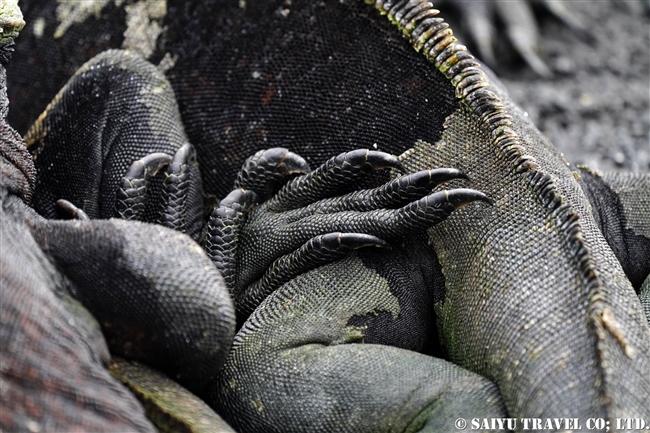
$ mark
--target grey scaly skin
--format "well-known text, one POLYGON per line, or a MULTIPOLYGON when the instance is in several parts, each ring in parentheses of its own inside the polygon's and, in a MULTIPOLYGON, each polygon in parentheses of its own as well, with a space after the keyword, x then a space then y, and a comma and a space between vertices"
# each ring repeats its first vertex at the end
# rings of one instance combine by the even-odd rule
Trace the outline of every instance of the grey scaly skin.
MULTIPOLYGON (((434 316, 425 308, 416 322, 402 323, 412 301, 404 296, 415 292, 425 300, 431 288, 445 347, 453 360, 494 380, 512 417, 533 414, 595 417, 645 416, 643 403, 647 391, 648 333, 638 301, 599 230, 605 226, 591 218, 589 205, 576 178, 585 179, 573 173, 491 79, 486 78, 443 26, 428 35, 436 69, 424 80, 444 96, 455 88, 463 104, 437 101, 450 106, 440 136, 419 143, 401 157, 409 171, 445 166, 461 167, 478 187, 495 200, 495 208, 471 204, 428 233, 428 240, 416 237, 386 253, 363 250, 340 262, 310 271, 281 286, 256 310, 240 331, 224 371, 212 387, 213 404, 243 430, 342 430, 359 428, 376 413, 385 413, 404 401, 404 387, 391 384, 400 368, 412 367, 405 374, 418 397, 390 415, 393 423, 433 429, 436 421, 446 428, 454 418, 438 416, 457 400, 437 398, 441 393, 447 396, 461 383, 466 384, 458 399, 466 410, 488 395, 493 405, 483 410, 495 414, 503 413, 491 383, 445 362, 402 350, 424 350, 431 332, 421 326, 434 316), (383 369, 393 361, 398 365, 379 379, 352 361, 366 355, 383 369), (402 348, 381 348, 371 345, 341 345, 351 341, 378 342, 387 322, 393 334, 381 342, 402 348), (301 397, 299 410, 284 402, 297 391, 301 397), (443 286, 427 283, 442 278, 430 269, 440 266, 446 280, 443 286), (551 364, 557 367, 550 380, 539 382, 551 364), (349 396, 342 416, 334 401, 349 396), (366 406, 354 404, 369 396, 380 396, 366 406), (434 374, 451 382, 421 380, 434 374), (547 261, 539 250, 557 253, 547 261), (409 284, 399 277, 416 274, 409 284), (360 412, 349 418, 351 406, 360 412), (376 281, 367 294, 368 281, 376 281), (346 288, 359 289, 350 296, 346 288)), ((402 43, 372 9, 343 3, 347 17, 368 31, 380 29, 392 45, 402 43)), ((388 15, 396 22, 408 15, 415 25, 404 32, 420 32, 424 16, 436 20, 426 5, 410 16, 396 7, 388 15)), ((260 218, 259 224, 276 224, 269 212, 259 212, 242 227, 255 235, 255 216, 260 218)), ((594 211, 621 208, 609 202, 594 205, 594 211)), ((265 133, 273 132, 272 116, 262 119, 265 133)), ((406 149, 388 142, 389 149, 396 154, 406 149)), ((316 9, 315 22, 323 18, 316 9)), ((267 247, 268 256, 278 253, 267 247)), ((428 122, 435 131, 437 122, 428 122)))

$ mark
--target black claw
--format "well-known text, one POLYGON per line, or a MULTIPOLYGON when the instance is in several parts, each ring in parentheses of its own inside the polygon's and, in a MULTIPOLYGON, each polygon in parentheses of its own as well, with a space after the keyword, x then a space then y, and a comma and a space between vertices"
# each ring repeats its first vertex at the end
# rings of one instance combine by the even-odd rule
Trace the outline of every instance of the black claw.
POLYGON ((64 199, 60 199, 55 203, 59 208, 63 210, 73 219, 84 221, 89 221, 90 219, 86 213, 82 210, 69 201, 64 199))
POLYGON ((343 158, 351 164, 356 165, 370 164, 373 170, 378 170, 386 168, 393 168, 398 170, 403 173, 405 170, 401 162, 396 158, 394 156, 384 152, 367 150, 368 149, 358 149, 341 155, 336 158, 343 158))
POLYGON ((455 179, 462 179, 469 180, 469 177, 464 173, 457 169, 445 168, 430 170, 424 170, 401 178, 400 180, 404 182, 401 186, 405 187, 411 185, 420 188, 431 188, 431 189, 440 184, 455 179))
POLYGON ((383 248, 390 248, 389 244, 385 241, 372 235, 357 233, 337 233, 331 233, 321 236, 321 242, 324 247, 333 250, 339 249, 342 246, 354 250, 371 246, 383 248))
MULTIPOLYGON (((178 149, 173 158, 169 163, 168 169, 168 173, 181 173, 181 166, 186 165, 194 155, 194 148, 188 143, 186 143, 178 149)), ((161 167, 165 165, 163 162, 162 164, 158 166, 152 175, 154 175, 161 167)), ((164 155, 163 153, 158 155, 164 155)))
POLYGON ((144 177, 148 175, 153 176, 163 167, 167 165, 172 161, 172 157, 163 153, 152 153, 134 162, 127 171, 125 178, 132 179, 144 177))
POLYGON ((254 206, 259 203, 259 196, 253 191, 241 189, 232 190, 220 203, 218 208, 231 208, 239 212, 247 212, 254 206))
POLYGON ((493 201, 484 194, 476 190, 459 188, 449 191, 442 191, 430 196, 436 202, 444 194, 446 201, 457 209, 475 201, 482 201, 493 206, 493 201))
POLYGON ((285 148, 278 147, 259 151, 254 155, 246 160, 235 181, 235 188, 241 188, 255 191, 259 195, 265 199, 271 196, 286 180, 288 176, 308 173, 310 170, 309 166, 303 158, 285 148))
POLYGON ((304 174, 310 171, 310 168, 307 162, 300 156, 292 152, 285 148, 270 148, 264 152, 265 159, 275 162, 281 169, 282 175, 300 174, 304 174))

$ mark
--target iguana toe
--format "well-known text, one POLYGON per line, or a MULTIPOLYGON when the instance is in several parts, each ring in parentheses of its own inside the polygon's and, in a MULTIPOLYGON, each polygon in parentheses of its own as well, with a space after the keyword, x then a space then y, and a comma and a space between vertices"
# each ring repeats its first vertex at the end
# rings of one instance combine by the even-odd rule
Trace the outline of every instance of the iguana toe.
POLYGON ((342 258, 357 249, 368 247, 390 248, 388 243, 374 236, 360 233, 341 233, 337 232, 317 236, 311 239, 295 251, 275 260, 260 279, 247 287, 235 297, 235 305, 237 320, 239 328, 260 303, 275 290, 299 275, 323 265, 342 258))
POLYGON ((215 264, 221 273, 230 290, 235 285, 236 267, 235 259, 237 252, 238 237, 247 212, 260 200, 256 192, 240 189, 236 189, 225 197, 213 211, 203 231, 201 244, 206 253, 215 264))
POLYGON ((366 211, 384 208, 397 208, 428 195, 434 188, 443 183, 455 179, 461 179, 470 180, 467 175, 456 169, 442 168, 431 170, 424 170, 395 179, 379 187, 372 189, 360 190, 338 197, 322 200, 317 203, 304 208, 304 215, 316 213, 331 213, 349 210, 366 211))
POLYGON ((474 190, 460 189, 430 193, 441 183, 455 179, 468 179, 467 175, 456 169, 425 170, 395 179, 378 188, 357 191, 339 196, 335 195, 353 188, 369 174, 383 168, 401 169, 401 163, 391 155, 362 149, 342 154, 332 158, 315 170, 290 181, 268 200, 256 206, 259 195, 243 189, 233 191, 212 214, 204 235, 204 247, 224 275, 238 310, 238 321, 246 318, 262 300, 280 286, 300 274, 321 265, 341 258, 354 249, 365 245, 386 246, 388 241, 396 241, 404 236, 424 230, 444 220, 456 209, 473 201, 491 202, 484 194, 474 190))
POLYGON ((171 163, 172 157, 164 153, 152 153, 134 162, 129 168, 125 176, 121 179, 119 188, 116 193, 115 208, 115 217, 127 220, 143 220, 144 216, 147 194, 147 188, 151 177, 155 176, 161 168, 171 163))
POLYGON ((366 177, 374 171, 387 168, 391 168, 403 171, 402 164, 392 155, 383 152, 358 149, 353 151, 344 153, 330 159, 313 171, 301 177, 295 178, 282 188, 269 202, 268 206, 276 211, 300 208, 316 201, 338 195, 352 190, 358 181, 366 177))
POLYGON ((192 177, 190 168, 190 164, 196 161, 196 157, 194 149, 190 143, 185 143, 176 153, 168 166, 163 183, 161 211, 158 223, 166 227, 182 232, 187 232, 188 224, 188 213, 191 211, 187 209, 188 196, 190 192, 192 177))
POLYGON ((301 157, 285 148, 278 147, 259 151, 254 155, 246 160, 235 181, 235 188, 239 188, 253 190, 264 199, 269 198, 285 181, 288 176, 296 174, 304 174, 310 171, 308 163, 301 157))

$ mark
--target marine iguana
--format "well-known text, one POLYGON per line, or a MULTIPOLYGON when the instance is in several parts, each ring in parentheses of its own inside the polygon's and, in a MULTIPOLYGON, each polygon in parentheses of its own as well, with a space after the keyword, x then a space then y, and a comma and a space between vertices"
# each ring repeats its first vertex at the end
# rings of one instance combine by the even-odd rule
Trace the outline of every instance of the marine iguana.
MULTIPOLYGON (((585 332, 584 323, 574 323, 579 321, 575 320, 576 311, 582 311, 580 308, 583 307, 585 303, 588 303, 587 297, 576 301, 575 308, 567 308, 567 310, 556 316, 558 320, 561 314, 565 314, 564 318, 559 321, 567 325, 574 325, 573 329, 569 332, 570 338, 577 339, 576 335, 580 335, 580 328, 582 327, 582 335, 590 336, 597 341, 602 338, 596 345, 596 350, 600 350, 601 356, 619 356, 619 343, 628 353, 621 356, 621 360, 633 364, 643 370, 647 367, 647 323, 638 320, 641 317, 639 310, 633 300, 634 298, 629 296, 623 296, 620 301, 628 302, 628 310, 637 308, 637 315, 630 320, 637 320, 636 327, 627 328, 627 317, 621 325, 621 317, 616 313, 616 308, 621 308, 621 303, 608 303, 606 298, 604 301, 598 298, 602 295, 598 292, 602 291, 607 296, 610 282, 602 283, 602 273, 612 272, 613 274, 621 274, 619 267, 611 262, 611 252, 604 246, 603 241, 596 231, 596 224, 582 228, 577 224, 573 216, 580 212, 581 222, 589 222, 590 216, 585 200, 580 190, 576 188, 577 184, 574 183, 574 175, 569 172, 562 160, 550 150, 548 150, 543 140, 531 143, 530 140, 537 140, 536 137, 540 137, 534 128, 526 123, 520 113, 518 113, 515 106, 502 107, 498 98, 487 92, 484 89, 489 82, 474 65, 474 61, 468 56, 463 57, 465 52, 454 44, 451 36, 442 25, 438 33, 434 33, 432 37, 442 36, 437 42, 447 43, 453 59, 457 61, 455 70, 453 62, 446 65, 440 61, 439 66, 452 77, 452 83, 456 84, 459 89, 459 95, 466 105, 457 106, 451 86, 439 72, 430 67, 420 66, 425 74, 425 83, 437 79, 438 87, 435 88, 438 90, 436 97, 444 102, 446 100, 451 113, 437 113, 439 117, 434 116, 436 112, 428 111, 429 121, 431 116, 438 119, 438 122, 428 122, 429 129, 438 134, 437 139, 428 141, 437 142, 435 152, 425 151, 424 156, 418 156, 418 151, 428 147, 423 141, 416 146, 416 150, 408 152, 404 157, 404 161, 413 168, 418 167, 418 165, 434 166, 440 166, 435 164, 437 158, 442 160, 452 160, 459 163, 459 166, 469 166, 468 172, 476 185, 485 185, 486 191, 494 192, 495 197, 499 197, 503 204, 498 201, 495 210, 509 201, 507 199, 510 196, 510 192, 517 191, 518 194, 521 193, 522 196, 516 197, 518 200, 527 197, 530 200, 528 203, 530 205, 524 209, 530 211, 530 209, 537 209, 540 213, 536 220, 530 215, 517 215, 522 219, 517 224, 521 224, 521 221, 529 221, 534 229, 523 234, 519 233, 512 233, 512 225, 508 226, 499 221, 510 221, 513 224, 512 216, 499 215, 497 211, 484 211, 487 215, 480 213, 480 210, 472 212, 471 208, 465 209, 465 212, 461 212, 458 218, 461 221, 454 221, 454 219, 446 223, 439 230, 445 232, 443 237, 440 233, 436 234, 436 229, 430 234, 432 243, 436 246, 436 252, 446 278, 446 293, 440 294, 440 285, 434 295, 435 306, 442 313, 437 317, 442 321, 443 339, 454 340, 454 343, 445 347, 448 351, 465 351, 470 352, 456 358, 460 362, 481 371, 485 375, 494 376, 494 380, 499 384, 510 414, 524 414, 528 408, 520 408, 527 403, 520 394, 530 388, 529 386, 525 389, 516 387, 513 393, 509 389, 508 371, 499 372, 500 365, 494 365, 500 363, 508 369, 508 365, 506 365, 508 360, 516 364, 525 364, 519 368, 524 368, 533 363, 532 368, 541 368, 539 363, 525 357, 507 357, 506 349, 510 347, 507 344, 496 348, 497 352, 501 350, 501 353, 496 353, 498 356, 486 357, 477 356, 482 359, 479 361, 472 360, 472 356, 476 356, 472 350, 480 351, 481 347, 465 347, 463 344, 454 345, 468 337, 461 332, 461 335, 455 335, 450 331, 449 326, 454 326, 452 317, 456 314, 460 315, 455 317, 463 317, 463 314, 471 315, 472 308, 452 308, 449 300, 458 301, 454 294, 457 293, 461 284, 463 287, 472 287, 472 280, 481 280, 482 278, 487 278, 488 283, 491 281, 497 281, 502 284, 502 280, 497 277, 497 275, 491 274, 494 269, 509 269, 507 265, 502 267, 493 263, 496 260, 507 261, 507 257, 510 255, 502 254, 489 254, 483 250, 481 258, 481 247, 484 245, 493 245, 497 250, 501 247, 506 250, 508 245, 513 245, 527 248, 535 248, 531 242, 534 236, 542 236, 541 239, 546 239, 545 232, 553 233, 557 229, 554 240, 561 246, 564 245, 566 248, 567 267, 562 269, 570 274, 575 271, 573 285, 575 287, 586 286, 587 291, 592 290, 595 311, 590 312, 598 314, 584 314, 591 320, 597 332, 585 332), (476 260, 477 258, 490 261, 492 263, 482 269, 477 269, 473 275, 471 269, 476 269, 472 266, 468 266, 468 258, 458 257, 461 253, 457 251, 458 248, 462 249, 464 244, 466 249, 471 246, 471 259, 476 260), (532 165, 529 158, 522 158, 525 153, 523 148, 532 153, 537 153, 538 159, 549 165, 545 169, 553 173, 553 176, 542 176, 539 169, 532 165), (479 159, 479 152, 465 152, 464 143, 459 137, 471 137, 477 135, 480 137, 475 141, 483 154, 480 156, 482 159, 479 159), (502 165, 502 170, 496 170, 494 167, 489 173, 481 173, 481 164, 496 158, 497 161, 502 165), (456 237, 462 240, 465 235, 471 237, 471 242, 461 242, 459 246, 448 245, 444 240, 449 238, 449 241, 456 237), (515 114, 515 128, 518 128, 519 130, 511 134, 508 129, 508 112, 515 114), (508 239, 507 236, 497 240, 489 239, 488 233, 509 233, 513 238, 508 239), (492 140, 502 137, 501 142, 504 145, 502 149, 496 150, 489 146, 492 140), (494 125, 495 121, 501 122, 496 130, 496 137, 491 138, 487 132, 490 125, 494 125), (465 124, 470 130, 468 135, 466 130, 463 135, 454 135, 459 133, 456 128, 460 128, 458 122, 463 123, 462 120, 465 119, 465 124), (497 174, 504 177, 503 183, 497 183, 494 179, 486 179, 488 176, 497 174), (470 229, 468 233, 461 233, 457 228, 460 225, 464 227, 470 222, 470 229), (561 194, 572 204, 563 206, 558 203, 561 194), (480 112, 482 107, 485 111, 481 113, 484 115, 483 120, 474 117, 477 111, 480 112), (457 112, 446 120, 446 130, 444 132, 442 123, 453 112, 457 110, 457 112), (600 278, 595 276, 591 271, 594 269, 602 272, 600 278), (449 149, 458 145, 461 148, 461 152, 455 152, 449 149), (605 268, 612 266, 612 269, 604 269, 602 261, 605 256, 607 265, 605 268), (508 185, 508 195, 500 188, 503 185, 508 185), (552 223, 556 220, 562 224, 555 229, 552 223), (453 81, 454 77, 460 77, 454 73, 458 73, 464 80, 453 81), (583 233, 586 246, 582 245, 580 233, 583 233), (517 147, 521 145, 517 141, 526 141, 526 147, 517 147), (419 164, 418 159, 428 159, 423 164, 419 164), (545 206, 552 205, 555 206, 554 209, 548 210, 545 206), (636 355, 633 355, 631 349, 636 346, 636 355), (544 221, 542 225, 535 224, 535 222, 544 221), (472 100, 477 104, 473 107, 471 105, 472 100), (589 250, 593 249, 599 253, 596 254, 589 250), (480 98, 472 99, 472 96, 480 96, 480 98), (629 357, 634 357, 634 361, 629 361, 629 357), (612 351, 607 354, 604 348, 612 351), (463 158, 472 160, 463 162, 463 158), (462 91, 464 88, 467 92, 465 95, 462 91), (474 176, 479 173, 479 177, 475 179, 474 176), (539 158, 540 155, 544 155, 546 158, 539 158), (439 139, 442 132, 442 142, 439 139), (484 121, 492 119, 493 122, 484 121), (521 173, 516 173, 517 168, 521 173), (523 191, 522 193, 518 188, 521 188, 523 191), (459 283, 458 280, 465 280, 459 283), (505 152, 505 156, 500 152, 505 152), (462 73, 466 74, 463 78, 462 73), (450 275, 452 278, 450 283, 450 275), (604 307, 600 302, 604 303, 604 307), (611 343, 612 347, 608 347, 611 343), (484 274, 489 274, 485 277, 484 274)), ((224 391, 224 384, 228 384, 229 387, 233 380, 226 381, 230 373, 236 375, 244 372, 244 380, 247 373, 255 377, 256 374, 260 374, 249 368, 242 370, 232 368, 232 365, 238 363, 237 353, 244 352, 244 358, 241 359, 248 363, 250 362, 250 351, 247 356, 247 344, 254 344, 260 333, 290 331, 285 328, 282 321, 279 322, 278 328, 273 328, 273 326, 266 326, 262 328, 251 325, 251 323, 258 324, 253 319, 260 320, 267 325, 270 325, 272 318, 265 315, 267 311, 279 307, 273 306, 278 298, 288 302, 290 299, 281 297, 286 296, 287 291, 291 292, 292 288, 297 287, 299 290, 300 286, 295 286, 295 283, 289 283, 273 295, 264 303, 264 309, 258 309, 249 320, 249 325, 244 325, 236 343, 236 348, 229 359, 225 372, 220 377, 212 393, 221 397, 224 391)), ((405 58, 409 58, 410 55, 413 59, 420 59, 422 65, 427 65, 423 57, 418 57, 404 47, 409 47, 395 35, 395 33, 388 30, 390 27, 383 24, 375 24, 374 30, 371 24, 381 22, 377 16, 374 16, 360 5, 344 4, 343 6, 332 6, 331 10, 325 10, 325 11, 314 9, 311 12, 323 13, 328 19, 340 12, 343 16, 342 18, 348 18, 353 24, 357 19, 359 22, 371 22, 370 29, 385 37, 385 35, 389 35, 385 39, 379 38, 379 42, 386 44, 398 53, 409 53, 408 56, 405 54, 405 58), (342 12, 336 8, 343 7, 353 9, 351 14, 349 10, 342 12)), ((244 418, 233 421, 240 424, 252 423, 252 425, 260 425, 255 423, 269 422, 272 424, 277 422, 281 428, 288 428, 288 421, 296 421, 294 417, 291 420, 283 419, 283 412, 280 410, 269 415, 271 418, 278 417, 275 419, 263 419, 270 412, 262 410, 267 406, 281 400, 282 394, 274 394, 276 391, 273 388, 267 389, 268 393, 264 399, 242 398, 242 401, 237 402, 230 392, 229 397, 231 400, 223 399, 222 401, 216 401, 214 405, 224 406, 229 404, 236 407, 236 404, 243 405, 249 416, 244 418), (275 396, 279 400, 273 401, 275 396)), ((372 309, 378 319, 373 323, 373 319, 363 316, 363 313, 356 315, 356 318, 351 319, 349 325, 348 322, 344 322, 343 337, 350 337, 352 340, 360 338, 362 333, 366 336, 366 342, 372 341, 374 329, 382 329, 385 325, 379 326, 375 324, 380 320, 391 323, 390 313, 396 310, 379 310, 372 309), (370 326, 363 331, 364 326, 370 326)), ((621 408, 617 404, 625 406, 624 399, 634 394, 627 390, 621 392, 622 395, 616 395, 616 385, 622 382, 601 382, 600 389, 595 390, 603 394, 615 393, 612 397, 613 405, 607 407, 614 412, 621 408)), ((273 131, 273 128, 279 128, 266 118, 266 122, 261 122, 261 127, 253 130, 247 138, 253 137, 261 132, 268 134, 273 131)), ((502 288, 497 283, 489 284, 481 287, 489 287, 492 291, 487 293, 481 293, 486 304, 495 297, 498 302, 499 296, 492 296, 502 288)), ((420 10, 414 16, 419 17, 425 16, 437 25, 443 24, 437 20, 423 2, 420 10)), ((546 328, 552 328, 552 325, 543 326, 545 324, 534 326, 529 320, 521 325, 524 331, 532 329, 544 334, 546 328)), ((596 376, 605 375, 607 379, 612 372, 615 373, 615 367, 612 370, 604 371, 599 369, 599 362, 594 360, 592 366, 596 376)), ((187 116, 189 115, 191 121, 191 102, 195 102, 198 106, 202 95, 199 94, 199 101, 192 101, 192 97, 185 100, 189 101, 186 108, 181 101, 182 112, 187 116)), ((575 405, 579 401, 567 395, 567 398, 571 403, 564 403, 564 406, 559 406, 561 410, 563 407, 570 407, 575 413, 580 409, 575 405)), ((531 396, 531 398, 541 398, 542 402, 539 401, 531 405, 537 408, 553 410, 551 405, 548 406, 543 401, 545 396, 531 396)), ((505 332, 503 338, 507 339, 525 338, 526 332, 521 331, 517 333, 505 332)), ((570 370, 579 367, 567 359, 562 359, 560 362, 564 366, 562 371, 570 370)), ((533 356, 548 361, 548 358, 544 358, 545 348, 532 348, 533 356)), ((557 281, 562 277, 555 275, 552 268, 548 273, 539 272, 549 280, 557 281)), ((552 302, 557 302, 556 298, 546 300, 535 299, 538 309, 538 303, 548 302, 545 304, 549 309, 555 305, 552 302)), ((269 359, 264 357, 270 352, 261 350, 256 356, 259 356, 257 362, 263 363, 269 359)), ((391 264, 400 261, 394 258, 401 254, 408 254, 400 251, 390 253, 393 255, 390 260, 385 260, 391 264)), ((320 268, 318 272, 338 275, 331 267, 320 268)), ((171 73, 172 85, 183 88, 183 79, 188 77, 175 77, 181 84, 174 84, 174 77, 171 73)), ((420 419, 414 420, 410 418, 406 410, 403 416, 407 418, 405 422, 413 421, 416 424, 425 422, 420 419)), ((196 20, 200 23, 202 17, 211 16, 207 14, 205 16, 200 13, 205 11, 194 11, 196 20)), ((256 392, 255 388, 243 387, 237 390, 242 393, 256 392)), ((353 346, 332 346, 333 348, 344 348, 343 350, 356 350, 360 348, 353 346)), ((381 258, 376 257, 365 261, 367 267, 367 263, 382 263, 381 258)), ((429 254, 429 257, 432 259, 431 264, 435 266, 435 256, 432 256, 433 253, 430 251, 426 252, 426 248, 423 250, 423 254, 429 254)), ((280 91, 290 93, 283 85, 271 96, 272 99, 280 91)), ((498 305, 497 311, 506 311, 510 305, 498 305)), ((393 336, 399 342, 418 340, 410 336, 410 340, 393 336)), ((349 263, 350 260, 358 261, 362 253, 359 253, 356 258, 347 260, 350 267, 354 268, 354 263, 349 263)), ((243 19, 239 23, 235 22, 234 26, 241 25, 244 27, 250 23, 243 19)), ((270 385, 291 385, 291 382, 272 382, 270 385)), ((250 91, 253 95, 259 94, 259 87, 254 86, 250 91)), ((367 40, 378 35, 372 32, 364 41, 366 44, 372 43, 367 40)), ((643 382, 638 383, 641 391, 636 396, 641 399, 643 390, 643 382)), ((298 278, 308 279, 313 277, 315 271, 298 278)), ((261 101, 257 101, 257 98, 251 98, 248 101, 255 101, 264 105, 265 98, 260 98, 261 101)), ((396 8, 391 15, 396 22, 403 18, 395 17, 395 13, 399 8, 396 8)), ((318 283, 312 281, 307 287, 318 288, 318 283)), ((626 283, 623 282, 622 290, 628 292, 629 295, 631 289, 625 286, 626 283)), ((471 302, 473 300, 481 299, 480 297, 466 297, 465 300, 471 302)), ((586 404, 594 402, 597 404, 601 397, 595 397, 586 404)), ((547 244, 542 244, 543 249, 556 250, 547 244)), ((318 23, 318 18, 324 15, 314 14, 308 16, 316 17, 314 21, 318 23)), ((229 415, 231 418, 234 411, 232 407, 224 409, 232 415, 229 415)), ((370 92, 372 98, 381 98, 381 93, 373 94, 370 92)), ((201 149, 198 149, 199 160, 206 160, 205 156, 201 157, 201 149)), ((319 329, 313 329, 313 326, 319 327, 317 323, 312 323, 312 329, 309 330, 313 333, 319 329)), ((201 72, 206 73, 206 70, 200 71, 195 78, 203 78, 201 72)), ((406 269, 413 260, 404 260, 406 269)), ((308 154, 308 157, 316 159, 318 154, 308 154)), ((313 68, 311 72, 317 76, 318 68, 313 68)), ((302 336, 308 340, 314 336, 308 334, 302 336)), ((257 29, 256 35, 264 34, 264 31, 257 29)), ((521 317, 513 314, 508 315, 506 312, 505 317, 521 317)), ((390 131, 399 137, 401 131, 390 131)), ((491 81, 491 89, 499 88, 491 81)), ((504 331, 504 328, 496 327, 496 332, 504 331)), ((516 288, 508 285, 508 282, 503 282, 506 289, 509 287, 516 288)), ((631 229, 624 222, 622 228, 631 229)), ((500 93, 501 99, 507 102, 507 99, 500 93)), ((319 370, 317 373, 325 374, 325 370, 319 370)), ((302 5, 294 5, 299 11, 302 5)), ((623 370, 630 374, 635 370, 623 370)), ((241 415, 238 411, 243 409, 237 408, 237 417, 241 415)), ((389 281, 389 287, 391 286, 389 276, 384 277, 389 281)), ((642 243, 639 251, 645 250, 642 243)), ((408 329, 408 327, 396 326, 401 329, 408 329)), ((509 277, 517 277, 517 274, 513 273, 509 277)), ((536 375, 526 376, 525 377, 537 378, 536 375)), ((415 21, 414 24, 422 24, 421 21, 415 21)), ((567 358, 570 358, 573 354, 567 353, 567 358)), ((535 277, 541 280, 543 277, 538 275, 535 277)), ((283 370, 273 370, 277 374, 283 370)), ((368 30, 368 27, 360 27, 363 30, 368 30)), ((296 12, 295 10, 289 12, 289 16, 292 16, 291 13, 296 12)), ((383 126, 381 122, 377 122, 376 125, 383 126)), ((275 113, 270 111, 269 118, 275 113)), ((207 173, 208 182, 210 181, 210 175, 207 173)), ((512 375, 516 378, 516 369, 512 375)), ((641 194, 646 190, 641 187, 641 194)), ((514 203, 509 203, 513 207, 517 206, 514 203)), ((373 351, 372 346, 365 346, 373 351)), ((296 351, 289 354, 296 356, 296 351)), ((544 287, 548 295, 548 287, 544 287)), ((332 382, 332 386, 340 385, 332 382)), ((210 5, 206 6, 209 13, 210 5)), ((293 344, 299 344, 294 339, 293 344)), ((272 357, 271 361, 279 359, 272 357)), ((610 398, 609 395, 605 395, 604 398, 610 398)), ((591 413, 591 411, 585 410, 585 413, 591 413)), ((576 383, 575 386, 585 385, 576 383)), ((322 393, 323 387, 318 388, 322 393)), ((191 84, 184 83, 191 88, 191 84)), ((509 263, 516 267, 516 263, 509 263)), ((279 22, 272 23, 271 27, 279 22)), ((562 251, 562 248, 558 248, 557 251, 562 251)), ((315 290, 319 295, 322 292, 315 290)), ((263 428, 272 428, 268 425, 263 428)), ((382 82, 378 80, 381 88, 382 82)), ((200 113, 194 113, 197 117, 200 113)), ((304 227, 310 227, 308 223, 304 227)), ((390 349, 384 351, 390 353, 390 349)), ((336 415, 332 419, 336 421, 336 415)), ((435 55, 439 52, 434 50, 435 55)), ((426 108, 427 104, 421 105, 426 108)), ((187 119, 184 119, 187 126, 187 119)), ((203 151, 210 152, 210 149, 203 151)), ((401 250, 408 250, 406 247, 401 250)), ((531 257, 523 254, 524 257, 531 257)), ((343 271, 350 268, 343 268, 343 271)), ((525 284, 519 287, 526 287, 525 284)), ((316 36, 321 36, 316 32, 316 36)), ((596 209, 606 209, 598 207, 596 209)), ((380 302, 378 298, 374 300, 380 302)), ((327 336, 325 341, 331 336, 327 336)), ((539 391, 539 389, 534 389, 534 391, 539 391)), ((296 91, 297 96, 300 92, 296 91)), ((237 17, 237 11, 234 12, 237 17)), ((642 183, 644 179, 639 180, 642 183)), ((306 350, 313 347, 307 347, 306 350)), ((455 355, 452 353, 452 359, 455 355)), ((581 367, 590 367, 582 365, 581 367)), ((441 103, 440 106, 446 105, 441 103)), ((327 19, 322 20, 328 22, 327 19)), ((416 30, 419 28, 414 26, 416 30)), ((209 93, 213 90, 209 89, 209 93)), ((384 132, 387 135, 391 134, 384 132)), ((417 244, 417 239, 414 242, 417 244)), ((238 59, 231 59, 231 60, 238 60, 238 59)), ((426 136, 419 131, 426 138, 426 136)), ((188 92, 192 96, 195 96, 188 92)))

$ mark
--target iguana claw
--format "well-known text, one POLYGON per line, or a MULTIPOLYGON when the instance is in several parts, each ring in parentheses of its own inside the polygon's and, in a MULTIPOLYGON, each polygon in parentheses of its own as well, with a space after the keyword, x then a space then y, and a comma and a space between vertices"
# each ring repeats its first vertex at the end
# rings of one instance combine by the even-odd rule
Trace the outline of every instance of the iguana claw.
POLYGON ((190 163, 195 161, 196 158, 194 149, 189 143, 185 143, 176 153, 168 166, 163 183, 161 212, 158 221, 161 225, 183 232, 187 232, 187 199, 191 180, 190 163))
POLYGON ((164 153, 151 153, 133 163, 129 168, 126 174, 121 180, 116 195, 114 216, 122 219, 153 222, 188 234, 195 239, 199 234, 203 218, 202 209, 198 209, 198 205, 202 200, 192 196, 197 193, 192 183, 200 184, 200 179, 193 179, 191 165, 197 163, 194 149, 190 143, 185 143, 176 152, 173 157, 164 153), (150 191, 159 189, 152 186, 152 180, 164 166, 168 166, 160 190, 160 197, 150 191))
POLYGON ((455 179, 461 179, 470 180, 467 175, 456 169, 443 168, 431 170, 425 170, 397 178, 379 187, 372 189, 355 191, 346 195, 329 199, 325 199, 318 202, 318 209, 314 209, 312 205, 304 208, 304 215, 316 212, 323 213, 332 213, 346 210, 367 211, 382 208, 395 209, 428 195, 434 188, 443 183, 455 179))
POLYGON ((56 203, 59 208, 68 214, 71 218, 76 219, 82 221, 86 221, 90 220, 87 214, 81 209, 69 201, 64 199, 59 199, 56 203))
POLYGON ((393 156, 383 152, 359 149, 350 152, 344 153, 330 159, 313 171, 303 176, 290 181, 282 190, 269 201, 269 207, 276 211, 281 211, 300 208, 316 201, 338 195, 352 190, 356 183, 374 171, 387 168, 393 168, 403 172, 403 165, 393 156))
POLYGON ((255 192, 242 189, 235 189, 225 198, 220 203, 212 212, 202 234, 202 246, 207 254, 222 274, 230 290, 235 285, 235 279, 236 265, 235 261, 238 236, 246 214, 260 199, 255 192))

